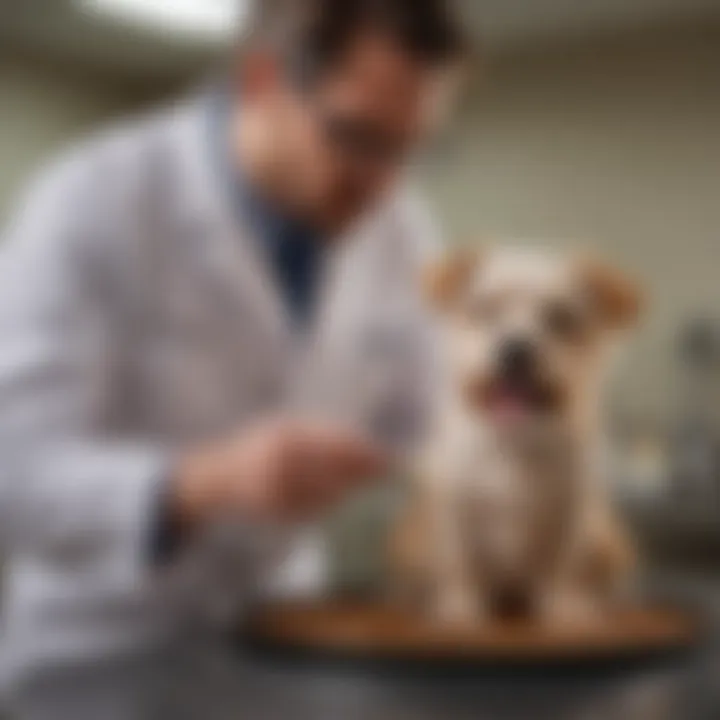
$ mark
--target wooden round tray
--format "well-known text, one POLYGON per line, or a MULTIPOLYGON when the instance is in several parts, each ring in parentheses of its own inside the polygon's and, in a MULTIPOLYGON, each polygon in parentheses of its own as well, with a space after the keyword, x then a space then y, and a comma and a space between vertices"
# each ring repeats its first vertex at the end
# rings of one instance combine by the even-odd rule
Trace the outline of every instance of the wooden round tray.
POLYGON ((623 664, 674 659, 696 648, 702 635, 701 623, 690 614, 677 609, 658 608, 626 609, 596 625, 585 627, 552 627, 527 621, 502 623, 476 628, 448 628, 380 606, 333 603, 288 604, 265 607, 253 615, 243 634, 243 640, 256 650, 287 658, 321 659, 333 662, 349 661, 373 665, 400 664, 404 666, 456 667, 460 665, 478 668, 513 669, 525 668, 575 670, 583 668, 618 667, 623 664))

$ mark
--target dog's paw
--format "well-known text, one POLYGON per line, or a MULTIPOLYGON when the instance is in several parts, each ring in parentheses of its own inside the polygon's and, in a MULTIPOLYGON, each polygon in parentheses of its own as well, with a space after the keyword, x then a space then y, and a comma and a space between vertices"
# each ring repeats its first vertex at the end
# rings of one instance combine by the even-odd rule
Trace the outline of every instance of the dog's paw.
POLYGON ((460 589, 456 590, 443 592, 437 597, 432 609, 432 616, 435 622, 447 626, 454 626, 459 627, 476 624, 482 620, 483 614, 481 606, 472 593, 460 589))
POLYGON ((611 526, 597 531, 591 539, 585 552, 578 558, 576 570, 576 581, 599 594, 611 594, 627 585, 631 580, 638 563, 637 552, 629 537, 617 526, 611 526))
POLYGON ((604 615, 604 611, 602 603, 588 593, 574 590, 562 589, 548 592, 543 599, 541 617, 544 622, 555 627, 572 628, 582 628, 597 625, 604 615))

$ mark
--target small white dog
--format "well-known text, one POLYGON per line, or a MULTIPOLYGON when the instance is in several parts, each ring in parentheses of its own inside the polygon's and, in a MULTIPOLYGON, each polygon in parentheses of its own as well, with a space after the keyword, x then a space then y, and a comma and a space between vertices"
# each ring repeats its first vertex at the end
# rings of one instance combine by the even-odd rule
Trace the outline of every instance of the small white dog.
POLYGON ((588 260, 530 250, 460 251, 432 269, 427 280, 428 296, 440 312, 448 357, 448 380, 430 444, 420 458, 413 500, 393 534, 391 552, 393 585, 409 598, 448 622, 476 622, 484 617, 537 613, 540 617, 564 622, 589 618, 602 609, 631 567, 632 551, 613 514, 600 465, 602 439, 601 396, 612 347, 620 332, 634 323, 640 310, 638 289, 614 269, 588 260))

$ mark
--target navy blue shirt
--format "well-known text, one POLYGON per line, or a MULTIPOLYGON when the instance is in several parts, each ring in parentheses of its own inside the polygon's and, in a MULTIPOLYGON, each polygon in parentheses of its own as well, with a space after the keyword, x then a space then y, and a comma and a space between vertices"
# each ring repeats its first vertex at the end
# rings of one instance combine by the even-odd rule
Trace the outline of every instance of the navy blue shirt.
POLYGON ((305 225, 288 217, 246 185, 242 178, 238 177, 234 184, 234 188, 238 211, 251 225, 251 230, 259 243, 289 314, 299 326, 305 326, 311 321, 322 269, 323 242, 320 236, 305 225))

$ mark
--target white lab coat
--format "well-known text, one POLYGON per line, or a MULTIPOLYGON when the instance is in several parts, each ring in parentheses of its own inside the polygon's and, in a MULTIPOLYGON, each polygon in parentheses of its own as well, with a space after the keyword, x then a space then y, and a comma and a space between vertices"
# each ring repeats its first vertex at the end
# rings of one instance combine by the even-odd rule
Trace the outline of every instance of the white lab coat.
POLYGON ((196 100, 105 134, 68 155, 40 180, 8 228, 0 256, 0 542, 7 559, 3 597, 3 654, 5 669, 14 683, 40 670, 149 650, 194 624, 225 622, 238 613, 264 576, 280 562, 289 541, 289 531, 236 523, 190 544, 166 567, 150 563, 148 548, 161 492, 179 447, 235 431, 265 414, 281 411, 332 418, 373 430, 423 417, 432 397, 433 335, 417 290, 417 274, 435 240, 419 205, 404 189, 359 223, 333 258, 313 330, 304 336, 293 329, 256 244, 213 165, 205 103, 196 100))

